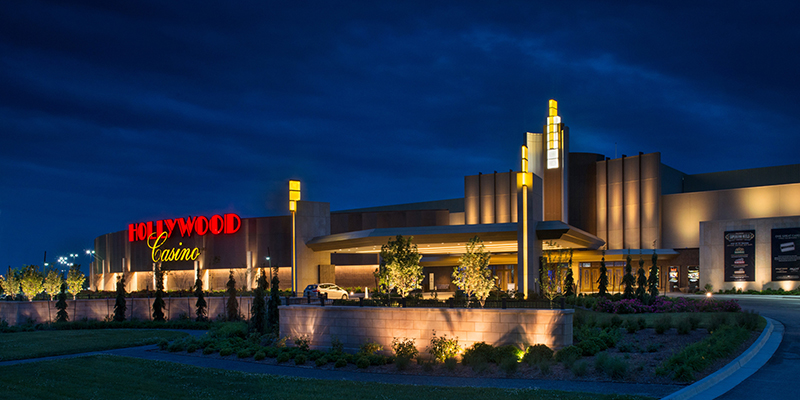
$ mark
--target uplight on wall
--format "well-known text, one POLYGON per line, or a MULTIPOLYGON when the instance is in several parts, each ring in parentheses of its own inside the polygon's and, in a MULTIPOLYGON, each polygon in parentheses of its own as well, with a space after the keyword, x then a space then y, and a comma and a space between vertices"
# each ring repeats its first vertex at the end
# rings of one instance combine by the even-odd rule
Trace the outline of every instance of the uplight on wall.
POLYGON ((549 115, 547 121, 546 135, 547 155, 547 169, 554 169, 559 168, 559 150, 561 147, 561 119, 557 112, 557 101, 551 99, 549 102, 549 115))

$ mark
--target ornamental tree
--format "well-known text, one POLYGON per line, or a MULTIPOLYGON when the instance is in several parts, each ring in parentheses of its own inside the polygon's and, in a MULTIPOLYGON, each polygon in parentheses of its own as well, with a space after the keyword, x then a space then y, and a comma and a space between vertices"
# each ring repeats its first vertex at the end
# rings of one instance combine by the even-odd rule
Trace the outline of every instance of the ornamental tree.
POLYGON ((266 276, 263 267, 260 271, 260 275, 258 279, 253 301, 251 308, 251 320, 250 318, 251 329, 261 334, 264 334, 266 330, 266 305, 265 298, 268 285, 266 276))
POLYGON ((390 239, 387 244, 382 246, 380 254, 380 265, 377 275, 380 284, 389 292, 396 288, 401 297, 406 297, 410 291, 421 288, 421 282, 423 278, 422 267, 419 263, 421 256, 418 252, 416 244, 412 244, 413 236, 406 239, 400 234, 393 240, 390 239))
POLYGON ((66 292, 68 287, 66 283, 62 283, 56 304, 56 308, 58 309, 56 321, 58 323, 63 322, 67 322, 69 319, 67 309, 67 305, 66 300, 67 296, 66 292))
POLYGON ((125 314, 127 310, 126 302, 125 279, 125 274, 123 273, 118 277, 116 287, 116 298, 114 307, 114 311, 113 320, 121 322, 126 320, 125 314))
POLYGON ((608 293, 608 280, 607 269, 605 265, 605 261, 604 258, 605 254, 605 250, 603 250, 601 260, 599 272, 601 272, 597 282, 598 284, 598 296, 606 296, 608 293))
POLYGON ((646 293, 647 280, 646 273, 644 267, 644 261, 640 254, 639 267, 637 274, 637 287, 635 293, 636 297, 640 300, 644 300, 644 296, 646 293))
POLYGON ((75 300, 78 293, 83 290, 83 285, 86 279, 85 275, 83 273, 80 269, 80 263, 71 265, 67 274, 66 282, 68 286, 67 292, 73 295, 73 300, 75 300))
POLYGON ((227 320, 230 321, 239 321, 239 313, 238 302, 236 297, 237 293, 236 284, 236 280, 234 279, 233 270, 230 270, 229 279, 226 285, 227 289, 226 291, 228 298, 226 306, 227 320))
POLYGON ((575 296, 575 286, 572 268, 572 255, 570 252, 570 257, 568 262, 565 276, 564 281, 564 291, 563 289, 564 296, 575 296))
POLYGON ((20 273, 20 284, 23 295, 31 302, 34 298, 34 297, 43 291, 43 276, 39 271, 37 266, 33 265, 28 265, 24 267, 20 273))
POLYGON ((542 294, 549 300, 552 307, 552 302, 561 295, 563 291, 561 287, 564 281, 563 277, 564 267, 569 265, 572 255, 572 251, 567 249, 558 249, 554 250, 548 250, 543 252, 541 273, 540 276, 540 285, 542 294))
POLYGON ((200 274, 198 272, 198 277, 195 282, 194 287, 194 293, 197 298, 196 305, 196 321, 207 321, 207 303, 205 299, 204 300, 203 281, 199 278, 200 274))
POLYGON ((490 258, 490 254, 486 250, 482 241, 479 237, 475 236, 466 244, 466 252, 460 257, 459 266, 454 268, 452 275, 454 284, 466 294, 467 298, 467 306, 469 303, 469 299, 474 295, 477 299, 483 308, 491 290, 495 288, 495 279, 491 271, 488 267, 490 258))
POLYGON ((165 316, 163 311, 166 306, 164 299, 163 301, 164 288, 164 284, 163 280, 164 276, 164 273, 161 267, 161 263, 159 262, 155 264, 155 270, 154 270, 156 290, 155 298, 152 307, 153 311, 152 315, 154 321, 165 321, 165 316))
POLYGON ((658 287, 659 285, 659 269, 657 265, 658 256, 654 248, 652 259, 652 265, 651 265, 647 282, 648 288, 648 292, 653 300, 659 293, 658 287))
POLYGON ((278 307, 280 303, 279 283, 278 272, 278 267, 274 266, 271 281, 270 298, 268 303, 267 318, 267 328, 270 333, 278 334, 279 330, 279 312, 278 307))
POLYGON ((623 298, 628 299, 634 298, 634 289, 635 279, 632 273, 632 268, 630 252, 629 251, 626 259, 625 274, 623 277, 622 282, 624 286, 623 293, 623 298))
POLYGON ((15 269, 9 269, 9 273, 4 277, 0 276, 0 284, 4 293, 14 299, 20 291, 20 272, 15 269))
POLYGON ((53 300, 59 291, 61 286, 63 282, 63 278, 61 273, 55 269, 50 268, 46 273, 44 277, 43 288, 50 298, 50 300, 53 300))

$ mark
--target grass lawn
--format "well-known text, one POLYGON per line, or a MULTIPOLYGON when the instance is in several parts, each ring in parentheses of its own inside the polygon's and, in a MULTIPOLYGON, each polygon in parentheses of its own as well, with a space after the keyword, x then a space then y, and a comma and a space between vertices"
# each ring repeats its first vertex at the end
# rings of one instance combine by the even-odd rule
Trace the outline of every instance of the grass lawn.
POLYGON ((328 400, 383 399, 443 400, 448 399, 492 400, 537 399, 648 399, 648 397, 588 394, 528 389, 504 389, 400 385, 346 381, 330 381, 244 373, 195 367, 178 364, 106 355, 94 356, 0 367, 0 384, 5 398, 48 399, 56 398, 69 399, 101 398, 126 399, 258 399, 263 398, 289 400, 324 399, 328 400))
POLYGON ((161 337, 170 340, 188 336, 183 332, 160 330, 132 330, 120 329, 118 330, 74 330, 40 331, 0 334, 0 360, 4 361, 69 354, 137 346, 156 343, 161 337))

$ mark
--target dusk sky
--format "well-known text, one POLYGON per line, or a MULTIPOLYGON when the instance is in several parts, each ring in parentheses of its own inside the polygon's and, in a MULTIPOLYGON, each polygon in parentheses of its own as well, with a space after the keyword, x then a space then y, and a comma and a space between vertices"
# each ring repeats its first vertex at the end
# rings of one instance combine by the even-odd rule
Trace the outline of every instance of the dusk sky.
POLYGON ((27 264, 55 263, 56 257, 78 252, 85 267, 89 260, 84 252, 98 235, 126 229, 129 223, 228 212, 250 217, 288 214, 287 180, 301 179, 303 200, 329 202, 333 210, 463 197, 463 176, 518 168, 519 149, 526 131, 541 132, 550 97, 559 101, 559 114, 570 128, 570 150, 615 155, 661 152, 663 162, 687 174, 800 163, 800 8, 797 2, 659 2, 650 5, 626 2, 263 1, 207 2, 147 1, 22 1, 0 2, 0 272, 27 264))

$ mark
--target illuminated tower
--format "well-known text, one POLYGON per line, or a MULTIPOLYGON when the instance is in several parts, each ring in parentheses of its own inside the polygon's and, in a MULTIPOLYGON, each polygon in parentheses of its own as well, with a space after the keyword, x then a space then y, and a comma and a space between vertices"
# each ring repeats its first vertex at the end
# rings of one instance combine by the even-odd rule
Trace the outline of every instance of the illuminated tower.
POLYGON ((568 143, 569 129, 562 121, 558 114, 557 101, 551 99, 549 102, 547 122, 543 129, 544 133, 527 133, 526 140, 529 151, 527 172, 535 173, 543 179, 544 200, 544 220, 555 220, 568 223, 568 191, 568 143))

